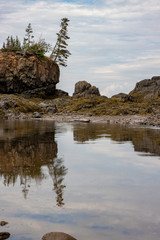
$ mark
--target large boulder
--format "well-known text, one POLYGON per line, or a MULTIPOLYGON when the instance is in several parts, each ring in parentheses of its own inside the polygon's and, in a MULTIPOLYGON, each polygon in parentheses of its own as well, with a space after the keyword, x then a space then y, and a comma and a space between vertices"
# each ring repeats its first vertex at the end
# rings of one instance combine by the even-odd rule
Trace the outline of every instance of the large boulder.
POLYGON ((75 238, 65 233, 61 232, 52 232, 45 234, 42 238, 42 240, 77 240, 75 238))
POLYGON ((149 98, 156 97, 160 96, 160 76, 155 76, 150 79, 146 79, 136 83, 136 85, 134 89, 129 94, 129 95, 134 96, 141 96, 146 99, 149 98))
POLYGON ((93 86, 89 83, 86 81, 80 81, 76 83, 75 86, 75 90, 73 94, 73 96, 86 96, 93 95, 100 96, 100 94, 99 89, 94 86, 93 86))
POLYGON ((55 89, 56 89, 56 85, 59 81, 59 69, 58 65, 53 62, 54 61, 48 59, 44 60, 39 60, 33 55, 29 54, 29 55, 25 54, 25 55, 19 52, 2 52, 1 50, 0 55, 0 93, 4 93, 8 94, 13 93, 23 93, 36 94, 40 92, 49 95, 54 95, 55 89))

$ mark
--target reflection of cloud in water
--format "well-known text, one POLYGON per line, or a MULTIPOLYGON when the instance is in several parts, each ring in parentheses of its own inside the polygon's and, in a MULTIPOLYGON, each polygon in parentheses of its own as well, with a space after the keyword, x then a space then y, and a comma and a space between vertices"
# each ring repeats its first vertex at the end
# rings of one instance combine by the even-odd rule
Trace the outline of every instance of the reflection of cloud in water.
POLYGON ((74 219, 68 214, 57 214, 57 215, 55 214, 51 215, 53 214, 48 215, 36 214, 28 213, 24 213, 20 212, 22 213, 18 213, 13 216, 16 218, 22 218, 24 217, 29 219, 40 220, 47 222, 54 223, 62 224, 63 223, 72 224, 74 223, 74 219))
POLYGON ((113 162, 113 159, 119 159, 119 164, 121 164, 121 161, 125 161, 126 163, 130 163, 130 164, 139 166, 147 168, 152 168, 159 167, 160 165, 160 161, 157 161, 157 156, 156 158, 155 154, 150 153, 146 153, 136 152, 136 156, 133 162, 133 158, 134 152, 131 152, 131 144, 126 143, 125 145, 119 146, 115 144, 110 145, 110 147, 106 149, 106 145, 103 140, 97 143, 92 151, 93 151, 97 154, 103 154, 106 156, 106 160, 112 159, 113 162), (147 158, 147 162, 146 160, 147 158))
MULTIPOLYGON (((111 125, 87 124, 88 131, 85 124, 68 124, 57 124, 58 128, 54 131, 54 122, 41 125, 40 121, 36 126, 28 126, 30 133, 24 132, 23 128, 12 132, 10 138, 6 138, 0 137, 0 146, 10 147, 11 151, 11 156, 0 147, 0 153, 8 154, 9 159, 8 164, 0 159, 0 163, 4 171, 9 175, 13 171, 18 175, 13 189, 11 180, 6 188, 0 181, 2 194, 1 197, 1 206, 3 206, 1 217, 10 221, 9 227, 18 240, 25 238, 25 235, 34 239, 40 239, 44 233, 51 231, 62 231, 67 232, 79 239, 98 239, 102 240, 111 239, 127 240, 150 239, 158 240, 160 231, 159 228, 159 201, 160 197, 159 188, 159 171, 158 158, 150 156, 146 158, 140 156, 134 150, 137 141, 138 141, 140 146, 149 146, 149 142, 152 141, 150 151, 155 151, 158 156, 157 146, 158 148, 158 134, 145 129, 141 130, 135 129, 136 133, 135 132, 124 127, 112 127, 111 125), (25 200, 21 194, 19 185, 21 169, 22 169, 22 177, 27 176, 27 184, 30 184, 28 198, 25 200), (58 197, 62 202, 62 208, 58 208, 53 200, 53 193, 50 189, 54 189, 58 204, 58 197), (66 176, 67 170, 61 157, 63 157, 69 170, 66 176), (63 191, 66 184, 67 187, 62 195, 59 190, 63 191), (73 142, 72 126, 75 133, 73 142), (139 167, 138 164, 144 164, 144 167, 139 167), (4 146, 4 139, 8 144, 4 146), (54 132, 57 134, 54 140, 54 132), (81 140, 87 144, 81 144, 81 140), (153 164, 154 168, 148 167, 153 164), (137 140, 135 134, 138 136, 139 140, 137 140), (37 125, 40 124, 40 131, 37 125), (75 145, 75 141, 80 143, 75 145), (31 168, 36 169, 31 172, 31 168)), ((3 179, 4 172, 0 171, 3 179)), ((6 130, 8 135, 10 130, 6 130)))

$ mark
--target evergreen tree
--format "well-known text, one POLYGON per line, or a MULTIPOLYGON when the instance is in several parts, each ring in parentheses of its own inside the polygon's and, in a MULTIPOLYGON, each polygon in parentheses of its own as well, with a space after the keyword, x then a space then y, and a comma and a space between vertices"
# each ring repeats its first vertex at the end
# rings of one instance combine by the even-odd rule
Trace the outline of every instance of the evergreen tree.
POLYGON ((66 64, 68 58, 71 54, 67 49, 68 43, 67 45, 66 41, 71 38, 67 35, 68 32, 67 28, 68 26, 69 20, 67 18, 63 18, 62 20, 61 18, 61 26, 60 24, 61 29, 60 30, 58 34, 57 32, 57 40, 55 45, 50 56, 52 59, 60 65, 64 66, 65 67, 67 66, 67 62, 66 64))
POLYGON ((44 58, 46 52, 50 51, 51 47, 49 43, 48 45, 45 41, 45 39, 40 38, 39 41, 33 44, 32 45, 29 49, 29 51, 33 52, 38 58, 44 58))
POLYGON ((21 43, 18 38, 18 36, 16 36, 15 44, 15 48, 18 50, 19 50, 23 49, 21 47, 21 43))
POLYGON ((15 40, 13 37, 14 36, 8 36, 6 40, 6 45, 4 42, 3 45, 3 49, 10 50, 22 50, 20 41, 19 40, 17 36, 15 40))
MULTIPOLYGON (((2 49, 5 51, 22 51, 24 55, 26 52, 30 52, 40 59, 45 58, 45 53, 50 51, 51 50, 51 46, 45 42, 45 40, 40 38, 38 42, 34 41, 33 31, 32 29, 31 24, 30 22, 25 30, 26 31, 25 36, 23 42, 23 46, 16 35, 16 38, 13 38, 13 36, 8 36, 6 40, 7 41, 3 43, 3 45, 2 49)), ((57 40, 55 45, 50 56, 53 60, 54 61, 60 65, 67 67, 67 60, 69 56, 71 54, 67 49, 68 44, 66 42, 69 38, 67 34, 67 29, 69 20, 67 18, 63 18, 62 20, 61 18, 61 28, 59 32, 58 34, 57 32, 57 40)))
POLYGON ((9 49, 11 44, 9 35, 6 40, 7 40, 6 48, 9 49))
POLYGON ((13 49, 14 49, 15 45, 15 42, 12 35, 10 38, 10 48, 13 49))
POLYGON ((6 47, 6 45, 4 41, 3 43, 3 49, 7 48, 6 47))
POLYGON ((23 48, 26 50, 27 50, 33 45, 34 41, 33 42, 34 36, 32 35, 33 31, 31 25, 31 23, 29 23, 26 29, 26 32, 23 44, 23 48))

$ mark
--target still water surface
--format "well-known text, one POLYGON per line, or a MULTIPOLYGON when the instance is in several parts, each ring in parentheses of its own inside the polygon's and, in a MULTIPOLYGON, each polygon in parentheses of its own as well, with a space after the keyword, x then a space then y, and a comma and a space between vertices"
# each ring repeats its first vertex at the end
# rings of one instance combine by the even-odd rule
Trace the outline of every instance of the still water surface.
POLYGON ((0 121, 0 221, 4 220, 10 223, 0 228, 0 232, 9 231, 11 234, 10 240, 35 240, 40 239, 45 233, 53 231, 63 231, 80 240, 160 240, 160 129, 134 128, 128 128, 123 126, 103 124, 56 123, 52 121, 0 121))

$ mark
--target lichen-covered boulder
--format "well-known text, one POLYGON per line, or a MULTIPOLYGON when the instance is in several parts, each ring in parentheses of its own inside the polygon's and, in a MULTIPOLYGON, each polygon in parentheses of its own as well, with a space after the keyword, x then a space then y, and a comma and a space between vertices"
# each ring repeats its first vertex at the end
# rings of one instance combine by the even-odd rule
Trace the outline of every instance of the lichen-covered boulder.
POLYGON ((24 55, 18 52, 2 52, 1 50, 0 55, 0 93, 10 94, 11 93, 15 94, 16 93, 28 93, 32 95, 36 94, 40 92, 49 95, 54 95, 55 89, 56 89, 56 85, 59 81, 59 66, 49 59, 43 60, 36 59, 38 58, 33 55, 24 55))
POLYGON ((86 96, 93 95, 100 96, 100 93, 98 88, 94 86, 93 86, 89 83, 86 81, 80 81, 76 83, 75 86, 75 90, 73 94, 73 96, 86 96))

